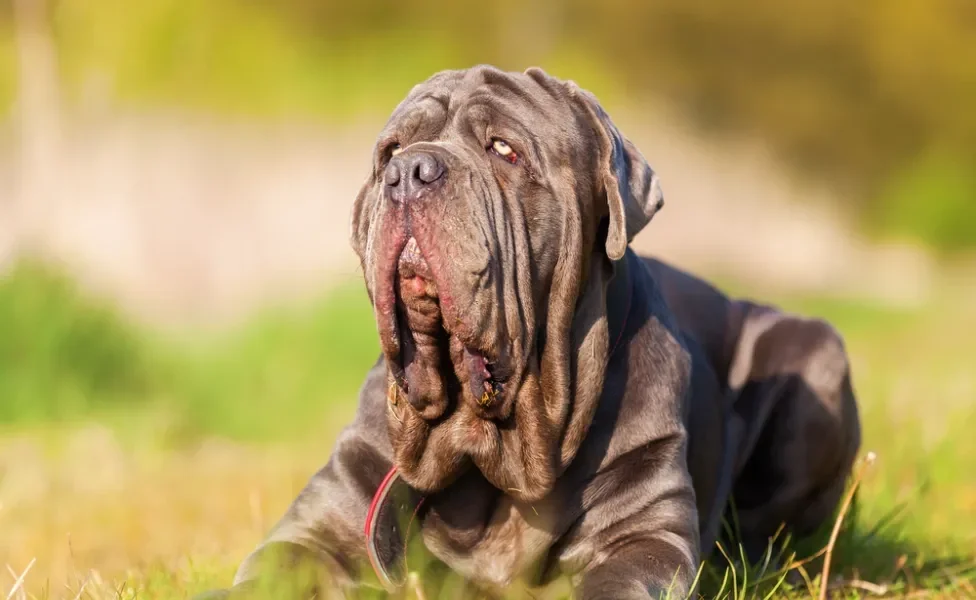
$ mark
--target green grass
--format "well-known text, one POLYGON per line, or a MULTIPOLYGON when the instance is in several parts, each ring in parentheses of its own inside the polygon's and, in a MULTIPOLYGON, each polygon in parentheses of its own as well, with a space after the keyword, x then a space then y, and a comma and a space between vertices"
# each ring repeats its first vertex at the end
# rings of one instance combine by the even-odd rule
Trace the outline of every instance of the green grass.
POLYGON ((215 435, 250 441, 278 440, 315 431, 316 422, 350 408, 362 375, 378 355, 378 344, 372 332, 372 316, 360 285, 341 287, 321 300, 301 308, 267 310, 238 329, 201 339, 161 335, 144 329, 123 317, 107 302, 83 293, 72 280, 50 267, 31 261, 20 264, 0 280, 0 426, 13 427, 96 419, 130 427, 141 415, 164 416, 170 420, 172 441, 215 435))
POLYGON ((251 440, 283 439, 316 431, 316 421, 341 413, 348 414, 365 372, 378 357, 379 351, 370 308, 361 285, 351 285, 336 290, 314 305, 296 310, 278 310, 267 312, 241 329, 212 342, 212 346, 185 358, 185 396, 182 416, 197 435, 216 434, 251 440))
POLYGON ((0 423, 32 423, 74 418, 124 403, 142 403, 164 374, 151 360, 143 339, 110 308, 85 299, 73 283, 50 269, 35 263, 22 263, 0 280, 0 375, 0 423))
MULTIPOLYGON (((358 385, 378 353, 371 316, 359 283, 341 287, 309 306, 266 311, 235 330, 198 339, 165 337, 136 326, 53 270, 31 263, 20 266, 0 282, 0 425, 0 560, 19 575, 37 557, 25 587, 35 598, 73 598, 81 590, 91 598, 181 598, 230 583, 234 569, 327 455, 337 429, 350 418, 358 385), (73 489, 69 496, 60 492, 78 469, 83 481, 101 461, 113 462, 113 453, 75 434, 95 422, 108 425, 126 465, 123 480, 108 491, 73 489), (20 463, 31 465, 20 470, 48 487, 19 502, 15 488, 4 488, 4 477, 16 477, 20 463), (201 451, 216 440, 230 440, 215 451, 201 451), (31 458, 31 444, 44 448, 41 458, 31 458)), ((836 598, 870 597, 882 589, 888 596, 976 598, 976 417, 976 338, 976 310, 966 298, 946 292, 921 309, 895 309, 847 299, 774 295, 773 299, 792 310, 829 319, 843 332, 851 355, 864 432, 863 450, 876 452, 876 462, 864 470, 856 501, 846 516, 832 555, 830 585, 836 598)), ((781 538, 769 550, 780 560, 731 571, 721 553, 700 573, 703 593, 728 598, 815 598, 829 526, 816 537, 795 543, 781 538), (793 563, 790 573, 777 566, 793 563)), ((0 599, 15 581, 0 579, 0 599)), ((736 548, 723 548, 732 563, 739 562, 736 548)), ((559 589, 539 597, 562 597, 559 589)))

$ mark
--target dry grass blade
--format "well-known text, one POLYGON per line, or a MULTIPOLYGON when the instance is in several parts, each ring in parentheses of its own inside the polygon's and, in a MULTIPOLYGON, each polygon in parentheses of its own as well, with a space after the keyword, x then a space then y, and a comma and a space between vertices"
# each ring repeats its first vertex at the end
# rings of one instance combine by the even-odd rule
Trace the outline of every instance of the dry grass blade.
POLYGON ((411 572, 408 576, 411 588, 414 593, 416 600, 426 600, 426 598, 420 578, 416 572, 411 572))
MULTIPOLYGON (((10 600, 23 584, 28 574, 36 562, 36 557, 29 562, 29 563, 23 572, 17 577, 13 586, 6 597, 6 600, 10 600)), ((7 569, 10 570, 9 564, 7 569)))
POLYGON ((797 572, 799 573, 802 579, 811 598, 815 597, 815 593, 813 583, 806 569, 803 565, 799 565, 801 566, 796 567, 797 572))
POLYGON ((90 576, 85 579, 75 595, 73 600, 80 600, 81 597, 91 580, 90 576))
POLYGON ((845 580, 839 581, 827 587, 831 590, 846 589, 855 589, 867 592, 873 595, 879 596, 883 596, 888 593, 889 589, 887 585, 881 585, 866 581, 856 580, 845 580))
POLYGON ((732 580, 732 590, 734 594, 738 591, 737 579, 736 566, 726 551, 721 543, 716 543, 716 546, 727 562, 729 566, 728 572, 731 572, 732 580))
POLYGON ((836 544, 844 518, 850 507, 855 494, 866 472, 867 468, 873 464, 876 459, 876 455, 873 451, 867 453, 856 472, 853 480, 839 511, 825 551, 824 562, 820 582, 819 600, 826 600, 828 589, 828 580, 833 550, 836 544))

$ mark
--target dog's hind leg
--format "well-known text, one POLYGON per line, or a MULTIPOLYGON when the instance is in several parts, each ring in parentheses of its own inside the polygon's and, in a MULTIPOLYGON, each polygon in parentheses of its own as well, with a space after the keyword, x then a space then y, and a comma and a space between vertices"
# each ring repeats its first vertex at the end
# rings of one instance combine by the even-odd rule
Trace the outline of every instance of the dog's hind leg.
POLYGON ((799 318, 760 307, 752 307, 750 316, 746 320, 730 379, 738 393, 734 409, 748 424, 748 433, 740 455, 733 492, 736 515, 728 517, 738 524, 739 539, 751 561, 761 557, 775 533, 783 527, 797 538, 809 535, 832 517, 841 497, 860 443, 860 427, 846 350, 838 333, 824 321, 799 318))

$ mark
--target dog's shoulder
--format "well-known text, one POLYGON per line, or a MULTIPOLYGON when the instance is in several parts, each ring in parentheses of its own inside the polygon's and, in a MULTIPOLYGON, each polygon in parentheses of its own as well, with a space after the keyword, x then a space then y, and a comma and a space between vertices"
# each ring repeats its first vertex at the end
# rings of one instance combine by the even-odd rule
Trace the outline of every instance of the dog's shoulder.
POLYGON ((725 382, 747 319, 757 312, 779 312, 774 308, 757 305, 751 302, 732 298, 710 282, 677 267, 655 258, 642 256, 641 259, 658 286, 670 310, 674 315, 683 334, 701 348, 719 380, 725 382))

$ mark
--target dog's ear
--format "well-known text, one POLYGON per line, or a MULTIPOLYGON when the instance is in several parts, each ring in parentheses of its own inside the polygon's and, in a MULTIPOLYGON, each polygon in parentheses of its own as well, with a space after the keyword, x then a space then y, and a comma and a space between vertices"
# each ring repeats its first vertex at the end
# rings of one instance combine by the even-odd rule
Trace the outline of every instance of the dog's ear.
POLYGON ((569 81, 570 92, 580 103, 595 129, 599 143, 599 156, 595 183, 603 186, 608 204, 609 225, 606 243, 606 252, 611 261, 622 258, 630 241, 648 224, 655 213, 662 208, 664 201, 659 179, 635 145, 623 137, 594 96, 574 83, 569 81))
POLYGON ((349 236, 350 245, 362 263, 365 259, 366 242, 368 238, 370 212, 372 211, 368 198, 375 177, 371 174, 361 187, 353 204, 350 217, 349 236))

